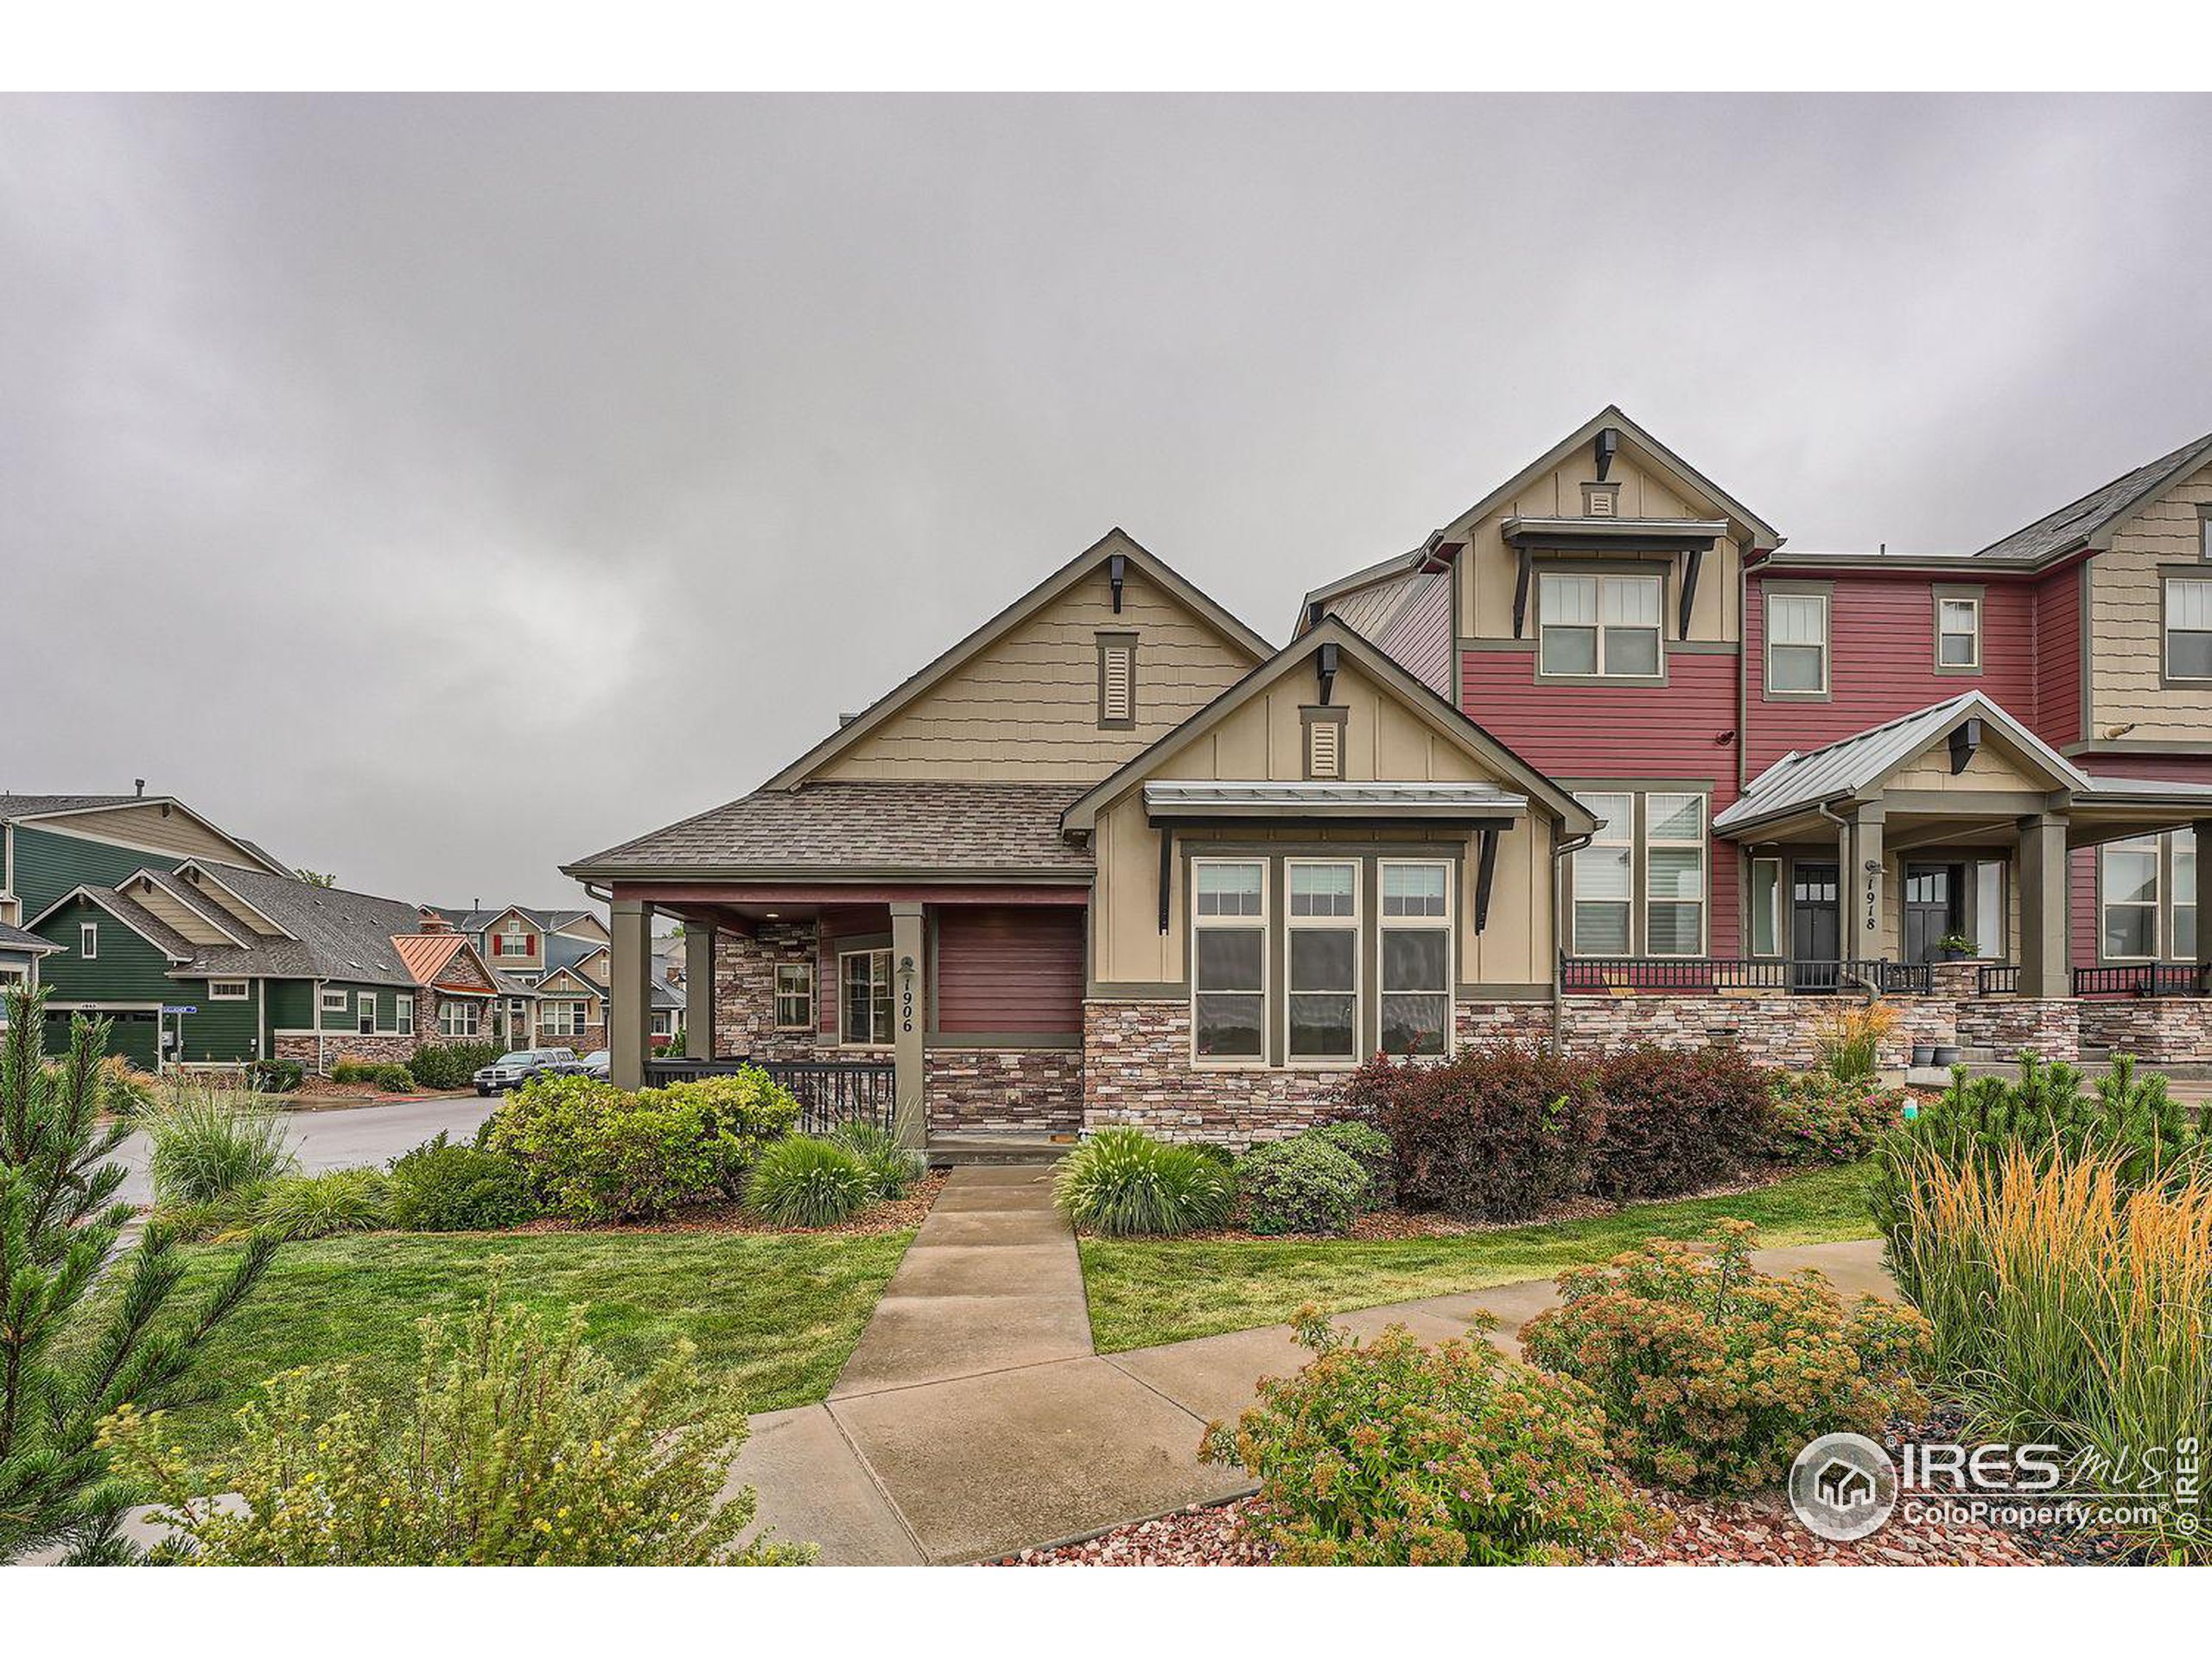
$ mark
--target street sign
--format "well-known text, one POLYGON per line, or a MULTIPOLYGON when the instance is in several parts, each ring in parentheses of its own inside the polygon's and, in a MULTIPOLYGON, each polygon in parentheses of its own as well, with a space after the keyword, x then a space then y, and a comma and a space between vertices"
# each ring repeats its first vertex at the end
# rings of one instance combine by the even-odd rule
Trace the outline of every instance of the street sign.
POLYGON ((171 1006, 166 1005, 162 1007, 161 1011, 163 1015, 189 1015, 195 1014, 200 1010, 195 1006, 171 1006))

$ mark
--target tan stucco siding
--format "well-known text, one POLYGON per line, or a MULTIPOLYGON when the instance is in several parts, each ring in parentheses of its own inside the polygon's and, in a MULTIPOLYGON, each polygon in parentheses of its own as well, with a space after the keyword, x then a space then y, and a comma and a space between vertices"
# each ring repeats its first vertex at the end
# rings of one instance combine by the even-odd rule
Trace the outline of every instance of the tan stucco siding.
MULTIPOLYGON (((1581 517, 1584 510, 1581 485, 1595 481, 1595 461, 1584 451, 1557 469, 1537 477, 1501 506, 1477 520, 1463 520, 1445 531, 1446 538, 1467 543, 1459 563, 1458 634, 1464 639, 1512 639, 1513 601, 1517 575, 1517 556, 1503 537, 1502 523, 1510 517, 1581 517)), ((1737 644, 1742 636, 1737 589, 1742 549, 1732 538, 1723 537, 1702 562, 1688 639, 1694 641, 1737 644)), ((1720 518, 1726 516, 1714 503, 1687 499, 1624 454, 1617 457, 1606 481, 1620 483, 1618 518, 1720 518)), ((1662 634, 1669 642, 1676 639, 1681 571, 1679 556, 1650 555, 1650 563, 1668 564, 1662 634)), ((1578 558, 1570 552, 1536 556, 1535 567, 1578 558)), ((1526 637, 1533 639, 1536 607, 1532 592, 1526 637)), ((1599 555, 1608 560, 1629 556, 1599 555)))
POLYGON ((241 846, 165 803, 149 801, 143 804, 73 814, 41 822, 38 827, 59 833, 80 835, 181 857, 199 856, 257 868, 259 863, 241 846))
POLYGON ((1939 744, 1900 766, 1885 781, 1885 789, 1968 794, 1994 791, 2042 791, 2052 787, 2047 779, 2030 774, 1995 741, 1986 740, 1972 758, 1965 772, 1952 774, 1948 746, 1939 744))
POLYGON ((131 884, 129 896, 191 943, 206 945, 228 945, 252 937, 251 931, 238 927, 237 939, 226 934, 199 912, 158 886, 143 881, 131 884))
POLYGON ((2108 728, 2133 724, 2126 741, 2202 742, 2212 728, 2212 687, 2166 687, 2161 684, 2163 660, 2161 570, 2176 566, 2196 566, 2212 575, 2203 558, 2202 505, 2212 502, 2212 467, 2174 486, 2120 528, 2110 549, 2095 556, 2088 567, 2091 639, 2092 739, 2102 738, 2108 728))
POLYGON ((1103 568, 822 767, 818 778, 841 779, 933 779, 1091 784, 1166 734, 1242 677, 1254 665, 1251 655, 1132 568, 1119 613, 1113 609, 1111 588, 1103 568), (1135 719, 1132 728, 1103 729, 1099 724, 1098 635, 1135 633, 1135 719))
MULTIPOLYGON (((1304 777, 1302 709, 1316 704, 1319 687, 1311 673, 1289 675, 1166 759, 1148 775, 1157 780, 1297 781, 1304 777)), ((1352 666, 1345 666, 1332 687, 1332 703, 1346 709, 1344 776, 1351 781, 1480 781, 1487 776, 1465 751, 1352 666)))

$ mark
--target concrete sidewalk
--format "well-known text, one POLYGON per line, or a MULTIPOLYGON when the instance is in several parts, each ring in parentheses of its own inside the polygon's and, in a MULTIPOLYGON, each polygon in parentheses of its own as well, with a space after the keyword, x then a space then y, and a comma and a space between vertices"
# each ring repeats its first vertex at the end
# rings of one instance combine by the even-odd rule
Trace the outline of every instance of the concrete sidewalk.
MULTIPOLYGON (((760 1518, 785 1538, 818 1543, 825 1565, 941 1564, 988 1559, 1252 1490, 1243 1471, 1200 1464, 1197 1445, 1207 1421, 1232 1416, 1253 1401, 1261 1377, 1294 1373, 1307 1357, 1281 1325, 1100 1357, 1093 1350, 1075 1238, 1051 1204, 1049 1169, 985 1166, 957 1169, 915 1239, 825 1403, 758 1416, 730 1481, 758 1489, 760 1518)), ((1551 1281, 1533 1281, 1338 1314, 1336 1321, 1364 1336, 1401 1322, 1427 1342, 1466 1335, 1468 1319, 1485 1311, 1500 1321, 1493 1339, 1516 1355, 1520 1325, 1557 1300, 1551 1281)), ((1817 1267, 1845 1294, 1892 1294, 1874 1241, 1758 1251, 1753 1260, 1768 1272, 1817 1267)))

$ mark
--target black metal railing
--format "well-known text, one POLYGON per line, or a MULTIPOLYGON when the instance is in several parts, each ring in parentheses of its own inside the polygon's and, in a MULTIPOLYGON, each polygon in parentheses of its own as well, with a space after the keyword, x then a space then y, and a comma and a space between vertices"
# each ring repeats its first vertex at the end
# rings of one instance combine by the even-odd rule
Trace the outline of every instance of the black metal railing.
POLYGON ((1875 959, 1815 960, 1573 957, 1561 960, 1562 988, 1569 992, 1630 991, 1689 994, 1760 991, 1794 995, 1828 995, 1874 988, 1887 994, 1926 995, 1933 991, 1931 965, 1875 959))
POLYGON ((1979 996, 2017 994, 2019 984, 2020 967, 2017 964, 1996 963, 1980 966, 1977 970, 1976 988, 1979 996))
POLYGON ((2071 977, 2075 996, 2188 997, 2206 995, 2203 969, 2195 963, 2146 963, 2075 968, 2071 977))
POLYGON ((818 1135, 850 1124, 867 1124, 889 1131, 895 1128, 896 1079, 894 1065, 887 1062, 806 1062, 754 1061, 744 1056, 709 1060, 658 1058, 647 1061, 645 1070, 646 1086, 656 1087, 709 1077, 731 1075, 755 1065, 799 1101, 799 1132, 818 1135))

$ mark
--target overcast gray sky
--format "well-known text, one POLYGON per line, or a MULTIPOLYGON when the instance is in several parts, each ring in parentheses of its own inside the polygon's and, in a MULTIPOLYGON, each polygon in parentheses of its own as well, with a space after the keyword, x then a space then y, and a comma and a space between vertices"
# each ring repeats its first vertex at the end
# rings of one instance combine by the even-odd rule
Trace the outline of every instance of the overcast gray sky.
POLYGON ((0 678, 1 789, 125 791, 135 776, 351 887, 442 902, 574 894, 556 864, 742 792, 1116 523, 1278 640, 1305 588, 1414 543, 1609 401, 1616 401, 1802 546, 1967 550, 2212 426, 2212 99, 14 99, 0 100, 0 678))

